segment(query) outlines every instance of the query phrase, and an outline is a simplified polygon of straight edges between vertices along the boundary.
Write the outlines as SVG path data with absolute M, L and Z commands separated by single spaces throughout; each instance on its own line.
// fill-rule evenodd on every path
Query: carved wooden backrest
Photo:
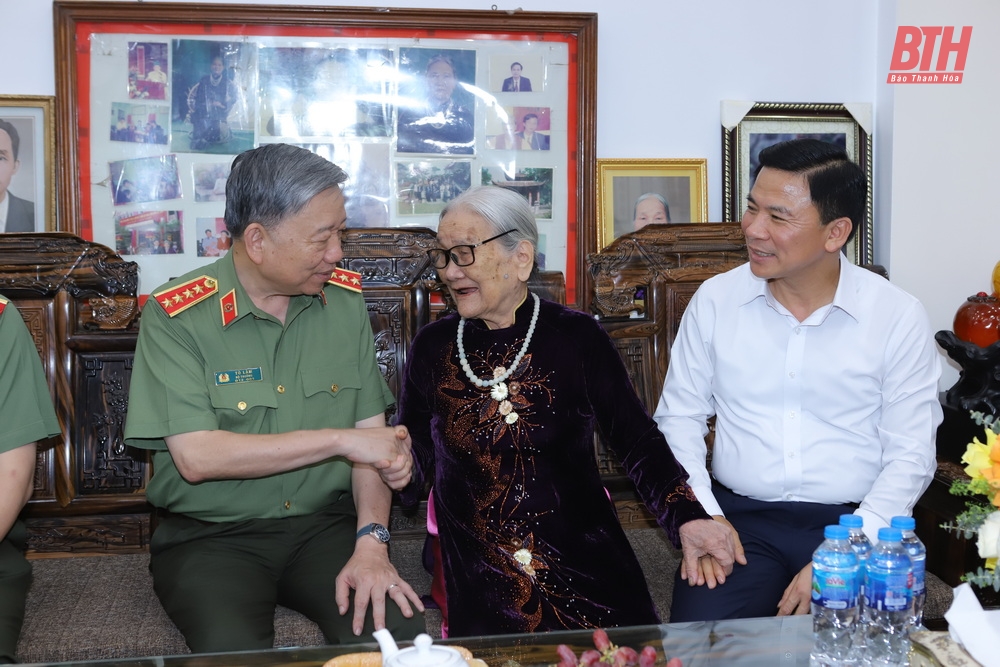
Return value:
M 66 514 L 83 516 L 93 512 L 117 511 L 120 503 L 135 505 L 134 494 L 144 488 L 148 477 L 145 460 L 132 458 L 124 445 L 123 431 L 128 383 L 139 309 L 136 296 L 138 272 L 136 263 L 123 260 L 108 248 L 66 233 L 0 234 L 0 291 L 17 305 L 39 350 L 63 434 L 40 444 L 35 477 L 35 489 L 29 513 L 42 518 L 31 533 L 32 548 L 46 550 L 73 550 L 71 545 L 85 543 L 94 548 L 111 543 L 142 542 L 142 528 L 125 519 L 113 528 L 99 527 L 83 519 L 70 525 L 55 516 Z
M 340 266 L 362 274 L 363 290 L 375 338 L 375 345 L 380 369 L 394 395 L 398 396 L 401 385 L 401 378 L 410 344 L 418 329 L 429 321 L 431 311 L 429 286 L 436 278 L 425 251 L 437 245 L 433 230 L 424 228 L 380 229 L 347 229 L 343 237 L 344 259 Z
M 602 251 L 587 256 L 588 266 L 595 288 L 591 309 L 611 336 L 625 363 L 637 392 L 650 413 L 655 412 L 669 361 L 669 351 L 678 330 L 681 317 L 698 286 L 709 277 L 729 270 L 747 261 L 744 237 L 738 222 L 652 225 L 620 237 Z M 602 474 L 613 476 L 621 472 L 612 455 L 599 442 L 598 455 Z

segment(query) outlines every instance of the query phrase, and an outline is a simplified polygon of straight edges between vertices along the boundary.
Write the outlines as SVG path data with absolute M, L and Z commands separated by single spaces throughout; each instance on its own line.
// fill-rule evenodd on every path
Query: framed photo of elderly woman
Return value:
M 741 219 L 758 165 L 759 152 L 770 145 L 797 138 L 811 138 L 832 143 L 842 148 L 866 173 L 868 185 L 865 219 L 844 251 L 855 264 L 873 263 L 872 169 L 871 104 L 773 103 L 723 101 L 722 106 L 723 134 L 723 200 L 724 221 L 733 222 Z
M 55 230 L 55 163 L 53 149 L 53 133 L 54 121 L 52 97 L 27 96 L 0 96 L 0 232 L 29 232 Z
M 707 196 L 707 159 L 598 159 L 598 207 L 599 214 L 597 245 L 601 249 L 623 234 L 640 229 L 648 224 L 706 222 L 708 213 Z
M 587 307 L 589 277 L 582 258 L 595 250 L 595 212 L 584 185 L 594 177 L 596 134 L 596 13 L 313 7 L 279 5 L 55 0 L 57 113 L 60 130 L 60 209 L 74 232 L 88 240 L 113 244 L 116 217 L 138 215 L 154 210 L 149 197 L 116 205 L 111 193 L 114 165 L 138 165 L 138 160 L 171 159 L 180 182 L 169 209 L 180 212 L 182 249 L 169 264 L 140 256 L 140 294 L 171 277 L 208 263 L 195 252 L 203 233 L 196 221 L 223 216 L 224 196 L 205 197 L 211 185 L 200 164 L 230 164 L 241 151 L 267 143 L 297 144 L 338 164 L 350 175 L 344 188 L 349 227 L 436 227 L 441 203 L 467 189 L 481 169 L 503 164 L 552 169 L 550 222 L 546 229 L 548 269 L 564 272 L 568 303 Z M 490 143 L 490 117 L 505 115 L 508 108 L 536 114 L 522 128 L 511 122 L 511 135 L 522 130 L 528 151 Z M 163 98 L 130 99 L 127 77 L 155 72 L 166 81 Z M 502 91 L 514 62 L 521 64 L 521 77 Z

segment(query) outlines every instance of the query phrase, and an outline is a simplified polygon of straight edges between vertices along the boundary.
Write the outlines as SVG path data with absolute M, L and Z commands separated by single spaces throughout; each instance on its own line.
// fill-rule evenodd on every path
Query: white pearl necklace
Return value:
M 534 300 L 534 309 L 523 345 L 510 366 L 500 375 L 488 380 L 482 380 L 474 374 L 467 360 L 463 343 L 463 335 L 466 321 L 463 316 L 458 324 L 457 341 L 460 364 L 470 381 L 478 387 L 491 387 L 504 381 L 515 371 L 526 352 L 534 332 L 540 308 L 540 299 L 536 294 L 530 293 Z

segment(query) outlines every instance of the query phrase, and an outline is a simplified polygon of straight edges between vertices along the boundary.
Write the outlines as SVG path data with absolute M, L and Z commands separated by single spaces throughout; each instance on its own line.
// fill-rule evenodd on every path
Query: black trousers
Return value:
M 16 649 L 25 614 L 25 603 L 31 580 L 31 566 L 24 556 L 27 533 L 25 523 L 16 520 L 6 538 L 0 541 L 0 664 L 14 663 Z
M 741 496 L 718 484 L 713 484 L 713 491 L 726 517 L 738 532 L 748 563 L 744 566 L 737 564 L 725 583 L 711 590 L 704 586 L 689 586 L 688 582 L 680 579 L 680 569 L 676 572 L 671 611 L 670 622 L 695 621 L 774 616 L 783 593 L 796 574 L 811 561 L 812 554 L 823 540 L 824 527 L 838 523 L 840 515 L 854 512 L 856 505 L 830 505 L 802 502 L 765 502 Z
M 322 512 L 307 516 L 218 523 L 210 523 L 175 514 L 162 519 L 151 540 L 151 568 L 156 592 L 165 610 L 184 636 L 192 651 L 198 653 L 272 648 L 274 639 L 274 615 L 276 603 L 297 610 L 318 624 L 330 644 L 370 641 L 374 627 L 370 606 L 362 635 L 356 638 L 352 631 L 353 606 L 341 617 L 335 599 L 335 579 L 354 551 L 356 516 L 351 496 Z M 398 638 L 411 638 L 424 631 L 425 623 L 421 613 L 407 620 L 392 600 L 386 603 L 386 627 Z

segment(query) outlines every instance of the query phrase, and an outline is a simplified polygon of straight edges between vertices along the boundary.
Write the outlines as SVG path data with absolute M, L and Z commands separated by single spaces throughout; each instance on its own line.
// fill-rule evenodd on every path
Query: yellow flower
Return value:
M 983 478 L 982 471 L 991 467 L 994 462 L 1000 463 L 1000 445 L 997 441 L 997 435 L 989 427 L 985 431 L 986 444 L 981 442 L 976 438 L 967 445 L 967 449 L 961 461 L 966 464 L 965 471 L 973 480 Z

